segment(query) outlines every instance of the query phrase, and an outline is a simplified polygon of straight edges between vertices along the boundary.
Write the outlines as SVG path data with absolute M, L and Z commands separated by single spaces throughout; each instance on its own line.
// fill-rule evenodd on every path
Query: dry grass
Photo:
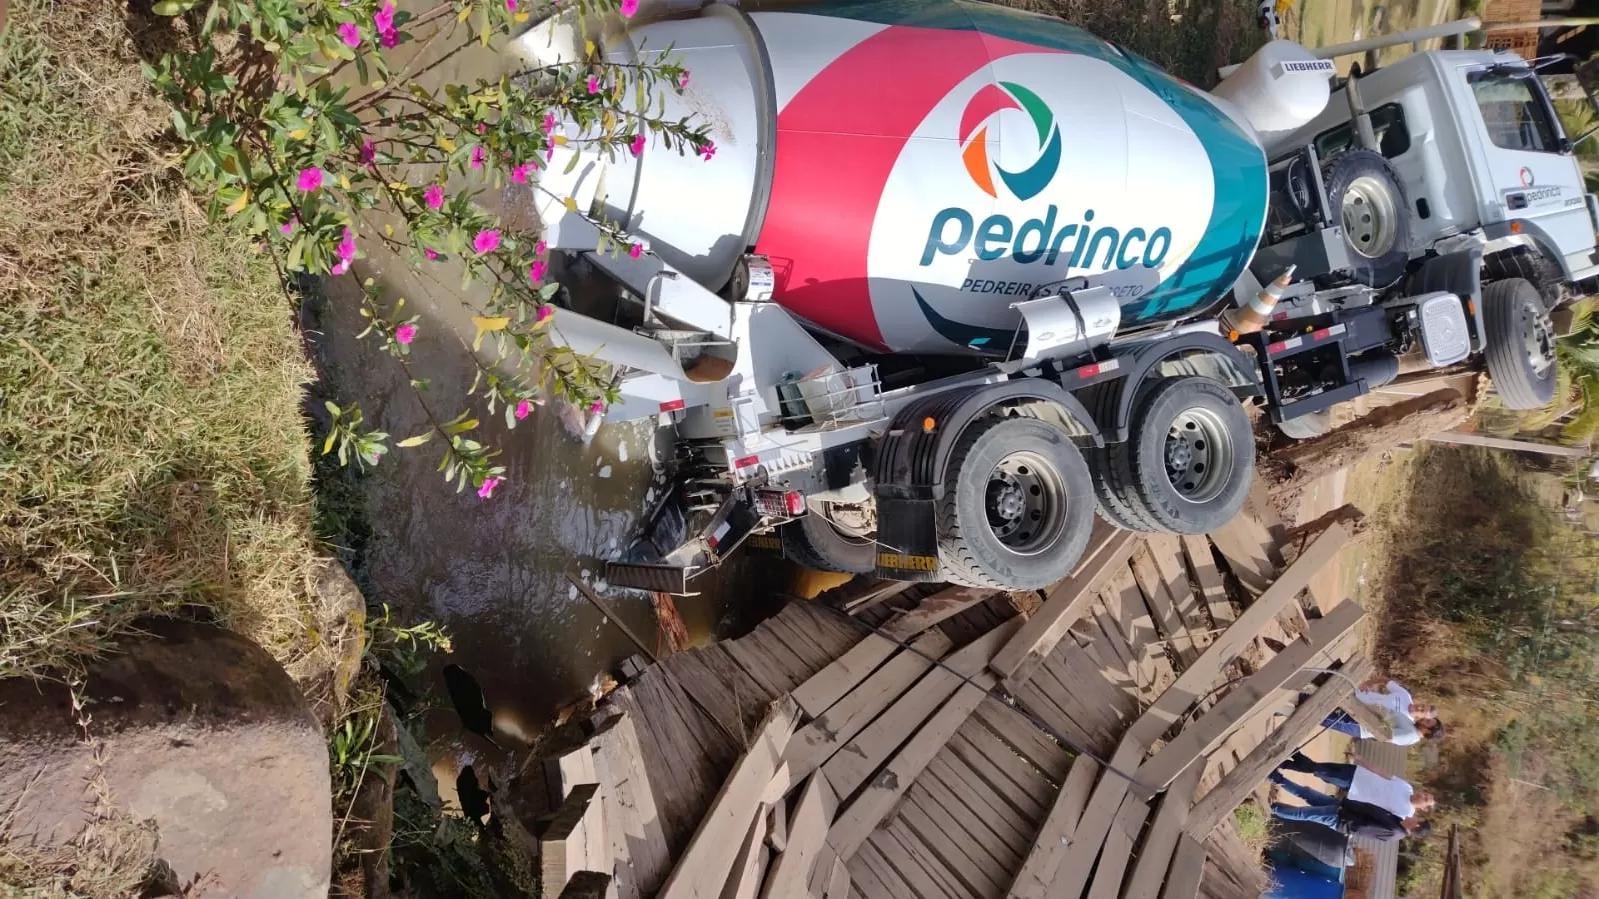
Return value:
M 63 3 L 23 0 L 0 43 L 0 291 L 0 676 L 42 673 L 103 648 L 135 615 L 195 604 L 215 610 L 225 624 L 264 645 L 301 678 L 320 665 L 310 577 L 314 565 L 307 446 L 299 410 L 301 387 L 310 375 L 269 261 L 247 242 L 209 227 L 155 141 L 167 126 L 167 116 L 143 82 L 125 21 L 126 5 L 103 0 Z

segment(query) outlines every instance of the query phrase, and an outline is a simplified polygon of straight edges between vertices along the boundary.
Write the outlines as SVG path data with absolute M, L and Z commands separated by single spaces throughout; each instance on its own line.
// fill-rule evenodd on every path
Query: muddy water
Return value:
M 598 676 L 638 650 L 567 582 L 570 574 L 597 586 L 635 632 L 653 640 L 657 630 L 646 594 L 607 588 L 599 581 L 604 558 L 625 544 L 650 495 L 652 475 L 647 449 L 654 423 L 604 426 L 589 446 L 576 439 L 552 402 L 507 432 L 502 416 L 482 414 L 486 441 L 502 449 L 507 480 L 485 501 L 470 488 L 458 493 L 435 471 L 440 455 L 436 446 L 391 451 L 363 482 L 372 529 L 364 570 L 374 601 L 389 603 L 403 620 L 429 618 L 443 623 L 454 637 L 453 654 L 433 660 L 422 678 L 443 706 L 425 717 L 442 790 L 452 795 L 456 771 L 469 762 L 479 770 L 504 758 L 487 740 L 465 733 L 447 701 L 441 670 L 455 663 L 479 680 L 493 716 L 494 743 L 511 750 L 522 745 L 561 707 L 587 694 Z M 361 403 L 368 425 L 390 433 L 392 443 L 427 430 L 429 414 L 443 422 L 477 402 L 464 394 L 476 368 L 468 347 L 474 331 L 458 268 L 444 261 L 417 268 L 385 251 L 374 234 L 386 221 L 376 213 L 360 227 L 362 257 L 349 275 L 327 281 L 326 298 L 307 307 L 307 327 L 314 331 L 328 389 L 340 401 Z M 679 599 L 677 608 L 697 641 L 747 623 L 769 606 L 791 574 L 786 567 L 741 560 L 695 583 L 701 595 Z M 362 327 L 359 282 L 369 277 L 384 290 L 383 305 L 404 297 L 406 313 L 422 316 L 406 369 L 371 340 L 355 339 Z M 464 53 L 421 79 L 427 87 L 500 77 L 500 56 L 482 51 Z M 485 184 L 484 202 L 527 226 L 526 195 Z M 411 389 L 411 377 L 430 379 L 424 392 Z M 489 354 L 479 354 L 485 366 L 497 363 Z M 431 173 L 412 173 L 413 183 Z

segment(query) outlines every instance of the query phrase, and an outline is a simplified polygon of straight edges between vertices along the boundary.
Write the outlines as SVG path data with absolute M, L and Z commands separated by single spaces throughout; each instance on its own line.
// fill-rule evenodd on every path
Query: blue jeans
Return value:
M 1336 710 L 1324 719 L 1322 726 L 1333 731 L 1358 739 L 1362 737 L 1361 726 L 1343 710 Z
M 1314 762 L 1297 755 L 1281 763 L 1280 769 L 1309 774 L 1336 788 L 1346 790 L 1350 788 L 1356 765 L 1344 763 L 1328 763 Z
M 1295 806 L 1275 802 L 1271 807 L 1272 814 L 1281 819 L 1291 821 L 1301 821 L 1318 824 L 1333 830 L 1339 830 L 1339 805 L 1336 800 L 1330 804 Z
M 1286 792 L 1304 802 L 1309 806 L 1331 806 L 1336 807 L 1339 803 L 1339 798 L 1293 782 L 1275 773 L 1271 779 Z M 1285 818 L 1285 820 L 1302 820 L 1304 819 Z

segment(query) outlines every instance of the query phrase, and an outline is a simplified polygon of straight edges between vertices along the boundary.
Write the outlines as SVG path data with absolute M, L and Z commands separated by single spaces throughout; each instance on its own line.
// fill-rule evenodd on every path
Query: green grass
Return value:
M 267 648 L 303 681 L 324 663 L 310 577 L 315 560 L 307 443 L 299 410 L 301 387 L 311 375 L 269 260 L 244 240 L 209 227 L 156 141 L 167 127 L 167 115 L 145 88 L 121 3 L 14 3 L 8 32 L 0 40 L 0 355 L 0 676 L 46 673 L 102 649 L 137 615 L 199 605 Z
M 1234 810 L 1233 817 L 1237 833 L 1244 846 L 1248 848 L 1254 857 L 1262 854 L 1270 840 L 1270 827 L 1268 815 L 1255 803 L 1251 801 L 1241 805 Z

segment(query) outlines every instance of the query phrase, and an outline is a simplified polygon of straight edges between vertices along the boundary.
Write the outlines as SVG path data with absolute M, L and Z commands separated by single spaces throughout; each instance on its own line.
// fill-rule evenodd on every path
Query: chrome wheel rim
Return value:
M 1061 477 L 1051 464 L 1035 453 L 1017 452 L 1002 459 L 989 475 L 985 493 L 985 512 L 990 529 L 1001 544 L 1017 554 L 1032 555 L 1050 548 L 1056 541 L 1066 515 L 1066 498 Z
M 1377 258 L 1392 250 L 1397 239 L 1398 223 L 1396 204 L 1390 185 L 1383 179 L 1368 175 L 1355 178 L 1345 190 L 1341 205 L 1342 226 L 1349 244 L 1360 254 L 1368 258 Z
M 1167 476 L 1178 495 L 1189 502 L 1204 503 L 1215 499 L 1225 487 L 1232 467 L 1234 450 L 1228 430 L 1219 415 L 1209 409 L 1196 407 L 1186 410 L 1175 417 L 1168 431 L 1164 454 Z
M 1541 304 L 1523 303 L 1520 312 L 1520 319 L 1524 350 L 1529 368 L 1540 379 L 1544 378 L 1556 363 L 1554 328 L 1551 318 L 1541 309 Z

